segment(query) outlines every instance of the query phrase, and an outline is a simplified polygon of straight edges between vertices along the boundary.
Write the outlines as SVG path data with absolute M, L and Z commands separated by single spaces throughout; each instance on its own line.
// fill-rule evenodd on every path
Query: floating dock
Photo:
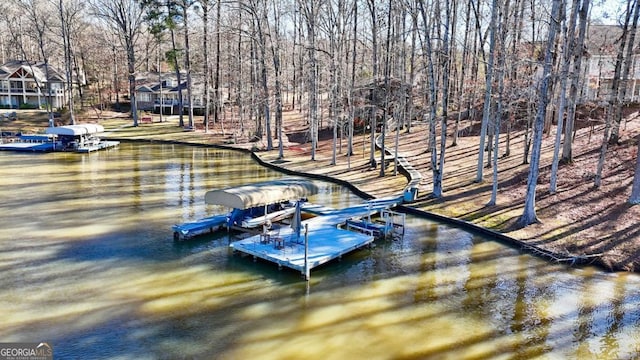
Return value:
M 69 125 L 63 126 L 49 127 L 44 131 L 48 134 L 56 136 L 61 145 L 61 151 L 73 151 L 81 153 L 87 153 L 104 149 L 115 147 L 119 145 L 119 141 L 108 141 L 100 140 L 97 135 L 104 132 L 104 128 L 102 125 L 90 123 L 83 124 Z
M 111 141 L 101 140 L 97 143 L 93 144 L 90 145 L 78 146 L 75 151 L 79 153 L 87 153 L 115 147 L 119 146 L 120 142 L 118 141 Z
M 377 231 L 381 234 L 385 231 L 374 227 L 370 217 L 381 213 L 385 211 L 394 215 L 399 214 L 388 210 L 401 202 L 401 198 L 377 200 L 342 209 L 336 209 L 310 204 L 301 205 L 301 211 L 316 214 L 313 218 L 300 222 L 303 229 L 299 233 L 287 225 L 274 230 L 231 243 L 229 247 L 235 251 L 275 263 L 280 267 L 286 267 L 299 271 L 308 279 L 310 270 L 353 251 L 370 244 L 375 240 Z M 353 221 L 358 219 L 369 226 L 348 225 L 347 221 Z M 387 232 L 400 226 L 399 224 L 389 226 L 384 224 Z M 339 226 L 347 226 L 350 230 L 339 228 Z M 305 238 L 307 242 L 305 247 Z
M 341 209 L 306 203 L 306 197 L 318 193 L 318 187 L 309 180 L 290 178 L 263 182 L 209 191 L 205 195 L 205 203 L 233 209 L 229 213 L 217 215 L 186 223 L 172 226 L 174 242 L 224 228 L 244 232 L 249 237 L 230 243 L 230 248 L 234 251 L 275 263 L 280 267 L 286 267 L 302 272 L 307 280 L 312 269 L 372 243 L 376 238 L 394 234 L 401 230 L 404 235 L 405 214 L 389 210 L 404 201 L 402 197 L 371 200 L 360 204 Z M 378 215 L 378 219 L 372 222 L 372 217 Z

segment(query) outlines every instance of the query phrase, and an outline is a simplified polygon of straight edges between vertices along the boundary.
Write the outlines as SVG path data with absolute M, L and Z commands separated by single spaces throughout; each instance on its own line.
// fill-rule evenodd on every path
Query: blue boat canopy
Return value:
M 298 200 L 317 193 L 319 188 L 311 181 L 305 179 L 295 178 L 284 179 L 262 182 L 217 190 L 209 191 L 205 194 L 205 203 L 215 205 L 219 205 L 237 209 L 247 209 L 255 207 L 268 205 L 290 200 Z

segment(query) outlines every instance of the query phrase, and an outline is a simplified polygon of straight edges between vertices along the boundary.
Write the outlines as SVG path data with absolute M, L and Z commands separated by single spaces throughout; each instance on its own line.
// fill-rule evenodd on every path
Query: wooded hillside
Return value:
M 36 60 L 59 66 L 67 75 L 69 121 L 75 121 L 75 113 L 90 107 L 128 103 L 134 127 L 138 125 L 137 97 L 137 73 L 174 72 L 178 81 L 180 126 L 207 130 L 232 115 L 234 139 L 264 140 L 267 150 L 278 149 L 280 158 L 284 157 L 283 111 L 298 111 L 305 119 L 301 130 L 310 144 L 310 160 L 315 160 L 320 132 L 333 133 L 333 165 L 339 163 L 337 145 L 344 139 L 350 155 L 355 134 L 379 139 L 384 151 L 378 152 L 370 140 L 369 164 L 384 178 L 389 147 L 402 147 L 400 134 L 411 134 L 416 123 L 427 127 L 425 138 L 411 147 L 422 149 L 429 166 L 420 172 L 430 179 L 430 196 L 443 198 L 448 176 L 465 177 L 474 182 L 490 181 L 493 188 L 489 206 L 499 205 L 497 196 L 502 164 L 512 160 L 511 137 L 515 130 L 522 134 L 522 156 L 515 161 L 529 166 L 523 212 L 516 225 L 522 227 L 538 222 L 535 203 L 542 158 L 552 157 L 548 193 L 556 193 L 560 166 L 571 165 L 579 112 L 593 107 L 600 116 L 586 115 L 598 127 L 589 141 L 598 142 L 598 159 L 593 174 L 594 192 L 602 186 L 603 171 L 621 142 L 638 140 L 624 139 L 623 109 L 640 94 L 637 35 L 640 1 L 621 1 L 615 17 L 617 35 L 599 49 L 589 48 L 592 0 L 457 0 L 453 1 L 427 0 L 383 1 L 367 0 L 248 0 L 244 1 L 146 0 L 8 0 L 0 5 L 0 23 L 6 30 L 0 34 L 3 62 L 12 59 Z M 455 174 L 445 161 L 448 148 L 459 145 L 461 135 L 478 133 L 474 151 L 468 151 L 476 165 L 475 174 Z M 640 203 L 640 160 L 628 199 L 630 204 Z M 597 79 L 586 79 L 595 58 L 609 61 L 612 70 L 596 72 Z M 195 96 L 206 98 L 203 119 L 194 117 Z M 543 146 L 543 139 L 554 133 L 553 146 Z M 194 76 L 204 80 L 201 90 L 194 89 Z M 394 145 L 387 137 L 399 139 Z

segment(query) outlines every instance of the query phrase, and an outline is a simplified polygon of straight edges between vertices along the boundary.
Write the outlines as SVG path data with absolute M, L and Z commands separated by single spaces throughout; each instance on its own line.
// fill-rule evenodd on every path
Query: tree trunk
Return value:
M 576 44 L 572 46 L 574 54 L 573 65 L 573 69 L 571 75 L 571 83 L 569 93 L 567 108 L 566 126 L 564 133 L 564 139 L 562 157 L 562 162 L 569 163 L 572 161 L 572 152 L 573 134 L 576 108 L 580 75 L 582 67 L 581 63 L 584 51 L 584 43 L 589 10 L 589 0 L 583 0 L 579 13 L 580 23 L 578 34 L 578 38 Z
M 281 75 L 280 44 L 280 15 L 273 1 L 274 11 L 273 15 L 274 17 L 274 34 L 270 36 L 273 60 L 275 85 L 274 89 L 275 95 L 275 116 L 276 130 L 279 143 L 278 148 L 279 156 L 278 154 L 278 159 L 284 159 L 283 145 L 284 141 L 282 132 L 283 128 L 282 105 Z M 265 10 L 265 24 L 267 21 L 267 13 Z
M 468 50 L 468 45 L 469 31 L 471 16 L 471 1 L 467 1 L 467 6 L 465 18 L 465 24 L 463 46 L 462 61 L 461 66 L 460 77 L 460 81 L 458 91 L 458 105 L 457 103 L 458 114 L 455 122 L 453 134 L 453 139 L 452 146 L 457 146 L 458 139 L 459 135 L 459 125 L 462 119 L 462 115 L 463 113 L 462 108 L 464 94 L 465 82 L 465 78 L 469 51 Z
M 385 80 L 385 97 L 381 133 L 381 146 L 380 177 L 385 177 L 385 154 L 386 156 L 385 141 L 388 121 L 390 89 L 390 75 L 391 71 L 390 56 L 391 48 L 390 50 L 391 38 L 392 0 L 389 0 L 388 6 L 387 29 L 385 64 L 384 74 Z
M 444 4 L 445 8 L 445 14 L 444 31 L 442 43 L 442 48 L 441 52 L 445 58 L 441 61 L 443 81 L 442 82 L 442 103 L 440 129 L 440 151 L 438 163 L 437 176 L 434 176 L 434 191 L 433 195 L 437 198 L 442 197 L 443 191 L 443 184 L 446 144 L 447 124 L 449 100 L 449 89 L 450 85 L 449 76 L 451 69 L 451 61 L 453 60 L 449 57 L 450 51 L 450 42 L 449 37 L 452 30 L 450 25 L 451 17 L 451 4 L 448 2 Z
M 496 74 L 498 82 L 498 95 L 497 99 L 496 112 L 494 115 L 494 133 L 493 156 L 492 194 L 488 206 L 494 206 L 497 202 L 498 180 L 499 137 L 500 133 L 501 122 L 503 115 L 503 101 L 504 85 L 506 54 L 506 44 L 508 33 L 508 20 L 510 5 L 510 0 L 505 0 L 504 9 L 501 7 L 502 16 L 500 16 L 501 20 L 497 32 L 501 35 L 500 38 L 498 64 L 498 68 Z
M 622 111 L 623 105 L 626 101 L 627 87 L 630 69 L 633 61 L 635 39 L 638 23 L 638 18 L 640 14 L 640 1 L 636 0 L 633 10 L 633 20 L 631 28 L 629 32 L 629 36 L 625 59 L 624 60 L 624 67 L 621 78 L 621 85 L 619 89 L 619 93 L 618 100 L 615 107 L 615 111 L 612 132 L 610 140 L 610 144 L 619 144 L 619 137 L 620 125 L 622 121 Z
M 185 55 L 186 84 L 187 89 L 188 105 L 189 103 L 188 112 L 188 127 L 192 130 L 194 126 L 193 115 L 193 106 L 192 85 L 191 70 L 190 53 L 189 36 L 188 13 L 188 8 L 189 3 L 187 1 L 182 7 L 183 11 L 184 27 Z
M 423 56 L 427 72 L 429 88 L 428 95 L 430 112 L 429 119 L 430 124 L 429 127 L 428 151 L 430 152 L 432 173 L 433 177 L 433 189 L 432 194 L 436 197 L 442 197 L 442 177 L 437 156 L 436 139 L 437 102 L 437 92 L 435 67 L 433 57 L 434 52 L 432 48 L 432 38 L 430 32 L 432 28 L 427 13 L 425 6 L 424 0 L 420 0 L 419 5 L 424 27 L 425 28 L 423 46 L 427 49 Z
M 135 65 L 135 52 L 134 47 L 135 45 L 132 40 L 127 43 L 127 58 L 129 77 L 128 75 L 129 83 L 129 90 L 131 105 L 131 115 L 133 119 L 133 126 L 136 127 L 138 126 L 138 122 L 137 105 L 135 88 L 136 84 Z
M 271 130 L 271 120 L 270 113 L 268 77 L 266 63 L 266 40 L 263 26 L 267 24 L 263 24 L 261 19 L 257 16 L 256 20 L 257 24 L 258 36 L 260 55 L 259 61 L 261 74 L 260 78 L 261 82 L 262 90 L 261 102 L 262 102 L 263 113 L 265 120 L 265 126 L 267 142 L 266 150 L 269 151 L 273 149 L 273 142 Z
M 524 227 L 539 221 L 536 214 L 535 207 L 536 187 L 539 174 L 539 167 L 541 155 L 543 129 L 547 106 L 549 102 L 548 92 L 553 63 L 553 52 L 557 32 L 559 27 L 559 19 L 561 0 L 553 0 L 545 54 L 545 60 L 539 94 L 539 103 L 534 125 L 533 147 L 531 157 L 531 162 L 527 184 L 527 190 L 526 194 L 523 215 L 518 219 L 518 224 Z
M 312 143 L 311 150 L 311 160 L 315 160 L 317 147 L 318 133 L 318 75 L 319 77 L 316 44 L 316 25 L 318 6 L 317 0 L 304 1 L 300 0 L 300 4 L 305 16 L 307 28 L 309 60 L 309 114 L 310 134 Z
M 216 54 L 215 65 L 214 88 L 215 89 L 214 96 L 214 123 L 218 123 L 220 119 L 219 112 L 220 114 L 220 107 L 221 103 L 220 94 L 220 42 L 221 26 L 220 28 L 221 14 L 221 5 L 222 1 L 218 0 L 216 10 L 217 8 L 216 19 Z
M 624 59 L 624 50 L 626 49 L 626 45 L 629 28 L 629 24 L 631 17 L 631 4 L 628 2 L 626 15 L 622 30 L 622 34 L 617 54 L 615 68 L 605 118 L 605 128 L 594 181 L 594 185 L 597 189 L 601 186 L 602 174 L 607 150 L 610 139 L 611 129 L 613 125 L 615 109 L 617 105 L 621 100 L 619 94 L 622 66 Z
M 406 132 L 411 134 L 411 128 L 414 115 L 414 100 L 413 102 L 414 92 L 415 75 L 416 69 L 415 62 L 416 48 L 417 26 L 417 16 L 411 8 L 412 27 L 411 32 L 411 51 L 409 63 L 410 65 L 409 78 L 408 85 L 409 83 L 408 93 L 407 110 L 406 108 L 407 118 L 407 123 Z
M 637 137 L 638 148 L 636 154 L 636 165 L 633 182 L 631 194 L 629 199 L 629 203 L 634 205 L 640 204 L 640 136 Z
M 565 24 L 563 28 L 564 37 L 562 53 L 562 64 L 561 64 L 559 97 L 557 111 L 557 126 L 551 172 L 550 177 L 550 193 L 553 194 L 557 191 L 557 174 L 559 162 L 559 153 L 561 145 L 561 137 L 563 130 L 564 114 L 565 110 L 567 81 L 570 64 L 570 42 L 572 45 L 574 39 L 576 22 L 579 4 L 579 0 L 573 0 L 572 11 L 568 27 L 567 29 L 564 13 L 566 11 L 563 5 L 561 19 Z
M 208 133 L 209 127 L 210 97 L 210 90 L 209 77 L 210 73 L 209 54 L 208 32 L 209 22 L 209 0 L 201 0 L 201 4 L 203 12 L 203 66 L 204 86 L 205 98 L 203 122 L 205 133 Z
M 375 0 L 367 0 L 371 18 L 371 22 L 372 50 L 372 73 L 374 83 L 377 81 L 379 73 L 378 66 L 378 29 L 377 8 L 376 5 Z
M 172 44 L 171 60 L 173 63 L 177 81 L 178 83 L 178 105 L 179 109 L 178 113 L 179 117 L 179 127 L 184 127 L 183 106 L 183 102 L 182 81 L 180 68 L 178 60 L 178 50 L 176 46 L 175 35 L 175 31 L 172 27 L 170 31 Z M 173 102 L 172 107 L 173 109 Z
M 58 8 L 60 17 L 61 33 L 63 40 L 63 46 L 65 69 L 66 85 L 68 93 L 68 103 L 71 125 L 75 124 L 74 102 L 72 69 L 71 50 L 71 43 L 70 26 L 69 22 L 72 21 L 65 14 L 65 7 L 63 1 L 59 0 Z
M 489 55 L 488 63 L 485 67 L 485 99 L 483 111 L 483 117 L 481 127 L 480 141 L 478 153 L 478 157 L 476 182 L 482 182 L 483 178 L 485 143 L 486 138 L 492 99 L 492 91 L 494 60 L 494 54 L 493 50 L 495 46 L 495 42 L 498 5 L 498 0 L 493 0 L 491 12 L 490 33 L 490 41 L 489 48 L 491 51 Z
M 357 11 L 357 1 L 353 1 L 353 17 L 352 48 L 351 77 L 349 95 L 350 115 L 348 140 L 347 153 L 348 169 L 351 170 L 351 157 L 353 154 L 353 139 L 355 115 L 354 92 L 356 72 L 357 46 L 357 26 L 358 22 Z
M 358 1 L 353 1 L 353 32 L 351 59 L 351 83 L 349 87 L 349 110 L 351 113 L 349 117 L 349 138 L 347 148 L 347 169 L 351 170 L 351 155 L 353 155 L 353 127 L 356 113 L 355 109 L 356 109 L 353 99 L 353 93 L 355 89 L 356 77 L 357 42 L 358 36 Z

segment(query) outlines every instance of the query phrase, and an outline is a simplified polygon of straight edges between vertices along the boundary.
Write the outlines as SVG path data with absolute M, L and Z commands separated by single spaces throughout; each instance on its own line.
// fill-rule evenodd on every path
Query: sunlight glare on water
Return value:
M 95 154 L 34 154 L 0 153 L 0 169 L 3 181 L 0 224 L 0 302 L 0 339 L 5 342 L 46 341 L 53 345 L 56 359 L 163 359 L 186 358 L 209 359 L 345 359 L 431 358 L 438 359 L 488 358 L 494 359 L 567 358 L 615 359 L 640 357 L 640 280 L 636 274 L 605 274 L 593 268 L 573 269 L 538 259 L 481 236 L 412 216 L 407 217 L 407 233 L 403 240 L 377 240 L 373 245 L 313 270 L 308 285 L 296 272 L 229 252 L 227 233 L 209 235 L 176 244 L 172 239 L 171 225 L 226 211 L 203 203 L 205 191 L 286 176 L 258 166 L 247 155 L 220 150 L 173 145 L 123 143 L 120 148 Z M 363 201 L 342 187 L 317 181 L 322 190 L 309 201 L 340 208 Z

